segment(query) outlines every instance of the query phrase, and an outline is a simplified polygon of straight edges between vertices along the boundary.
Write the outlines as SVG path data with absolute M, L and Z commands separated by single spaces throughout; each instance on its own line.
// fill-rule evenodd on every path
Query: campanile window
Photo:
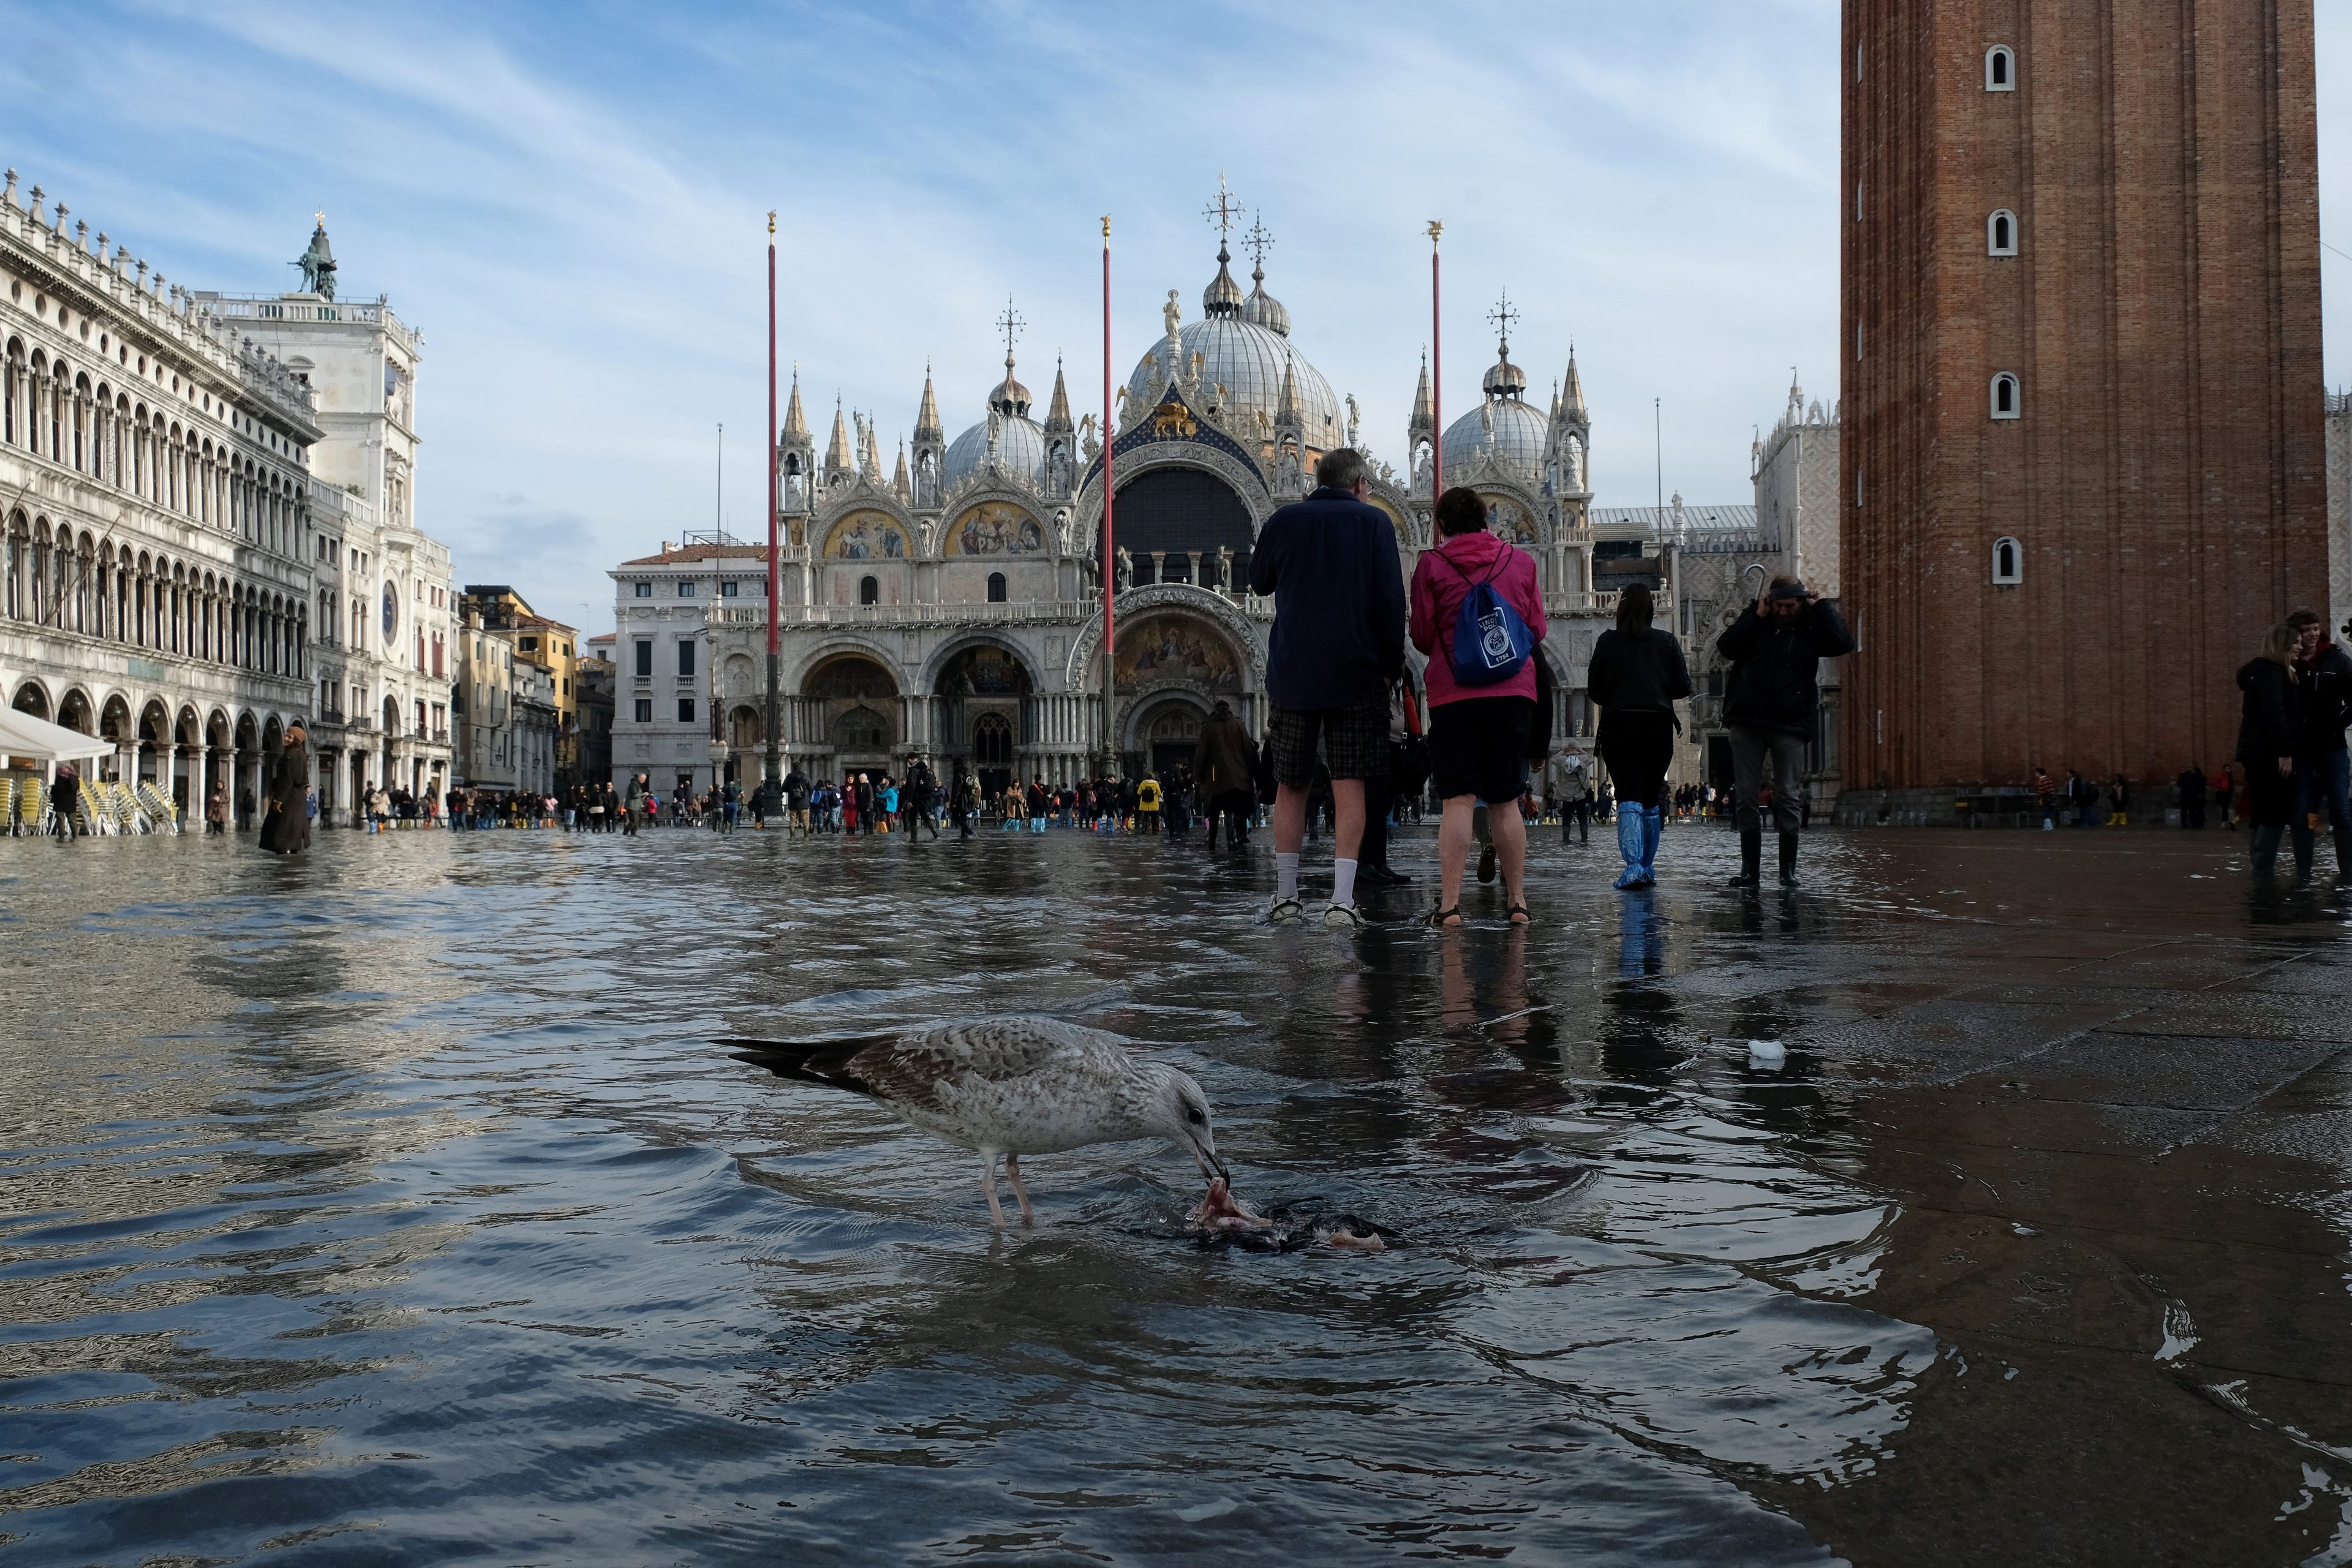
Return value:
M 1996 420 L 2013 420 L 2021 417 L 2021 395 L 2019 379 L 2013 374 L 2004 372 L 1993 376 L 1990 388 L 1990 416 Z
M 1992 547 L 1991 579 L 1994 585 L 2017 585 L 2022 583 L 2022 554 L 2021 542 L 2013 537 L 2004 536 L 1995 541 Z
M 1994 45 L 1987 50 L 1984 66 L 1985 89 L 1990 92 L 2015 91 L 2016 67 L 2014 52 L 2009 46 Z
M 1988 255 L 1994 257 L 2015 257 L 2018 253 L 2018 230 L 2016 215 L 2007 209 L 1997 209 L 1988 217 L 1987 231 Z

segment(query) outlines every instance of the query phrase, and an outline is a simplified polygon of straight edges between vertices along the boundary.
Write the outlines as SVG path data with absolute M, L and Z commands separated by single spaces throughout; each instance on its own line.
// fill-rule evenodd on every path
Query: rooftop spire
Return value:
M 930 366 L 927 361 L 926 378 L 914 435 L 917 442 L 942 440 L 944 437 L 934 394 Z
M 787 437 L 797 437 L 806 438 L 809 433 L 804 416 L 798 380 L 797 366 L 795 363 L 793 375 L 791 393 L 782 434 Z
M 1409 424 L 1409 431 L 1414 433 L 1430 433 L 1433 432 L 1434 408 L 1426 348 L 1423 348 L 1418 382 Z
M 837 395 L 835 416 L 825 458 L 825 468 L 834 471 L 846 471 L 853 468 L 854 462 L 847 432 L 847 426 L 840 400 Z
M 1587 412 L 1578 371 L 1573 343 L 1571 340 L 1561 406 L 1562 415 L 1581 419 Z
M 1060 356 L 1057 355 L 1055 378 L 1047 417 L 1044 427 L 1047 432 L 1061 433 L 1072 432 L 1075 428 L 1067 396 Z

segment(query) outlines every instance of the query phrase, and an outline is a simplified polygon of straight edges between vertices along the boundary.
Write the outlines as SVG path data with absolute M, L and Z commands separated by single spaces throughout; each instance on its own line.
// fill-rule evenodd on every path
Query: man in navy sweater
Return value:
M 1314 781 L 1318 741 L 1332 784 L 1335 816 L 1335 875 L 1327 924 L 1352 928 L 1362 922 L 1353 896 L 1357 858 L 1365 825 L 1365 780 L 1383 771 L 1389 731 L 1389 689 L 1403 672 L 1406 597 L 1394 527 L 1387 514 L 1366 500 L 1370 482 L 1362 455 L 1344 447 L 1327 453 L 1318 461 L 1316 490 L 1268 518 L 1253 546 L 1250 591 L 1276 599 L 1266 680 L 1273 707 L 1271 725 L 1277 793 L 1274 815 L 1279 884 L 1266 918 L 1274 922 L 1303 918 L 1297 882 L 1308 792 Z

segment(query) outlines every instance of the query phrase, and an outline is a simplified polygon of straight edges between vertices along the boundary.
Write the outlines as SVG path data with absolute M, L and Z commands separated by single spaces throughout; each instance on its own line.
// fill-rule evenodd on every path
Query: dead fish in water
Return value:
M 1385 1251 L 1387 1234 L 1355 1215 L 1328 1213 L 1312 1200 L 1297 1205 L 1276 1205 L 1262 1215 L 1233 1195 L 1228 1180 L 1221 1176 L 1212 1179 L 1206 1196 L 1187 1216 L 1188 1228 L 1194 1233 L 1204 1249 L 1237 1248 L 1254 1252 L 1289 1252 L 1319 1244 L 1346 1250 Z

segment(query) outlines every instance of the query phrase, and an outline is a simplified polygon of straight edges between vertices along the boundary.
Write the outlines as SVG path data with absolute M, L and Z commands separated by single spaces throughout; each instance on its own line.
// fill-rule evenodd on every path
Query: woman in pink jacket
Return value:
M 1461 882 L 1477 803 L 1510 809 L 1489 810 L 1489 832 L 1497 852 L 1510 920 L 1520 925 L 1528 921 L 1524 894 L 1525 827 L 1516 804 L 1525 790 L 1528 742 L 1536 710 L 1535 660 L 1547 629 L 1534 559 L 1488 532 L 1485 503 L 1474 490 L 1454 487 L 1440 496 L 1434 513 L 1439 542 L 1416 563 L 1410 596 L 1410 636 L 1414 646 L 1430 658 L 1424 676 L 1430 715 L 1428 738 L 1433 784 L 1444 804 L 1440 837 L 1441 886 L 1432 924 L 1458 927 Z M 1528 657 L 1512 675 L 1489 684 L 1465 685 L 1457 680 L 1451 658 L 1462 601 L 1484 583 L 1523 620 L 1533 639 Z

